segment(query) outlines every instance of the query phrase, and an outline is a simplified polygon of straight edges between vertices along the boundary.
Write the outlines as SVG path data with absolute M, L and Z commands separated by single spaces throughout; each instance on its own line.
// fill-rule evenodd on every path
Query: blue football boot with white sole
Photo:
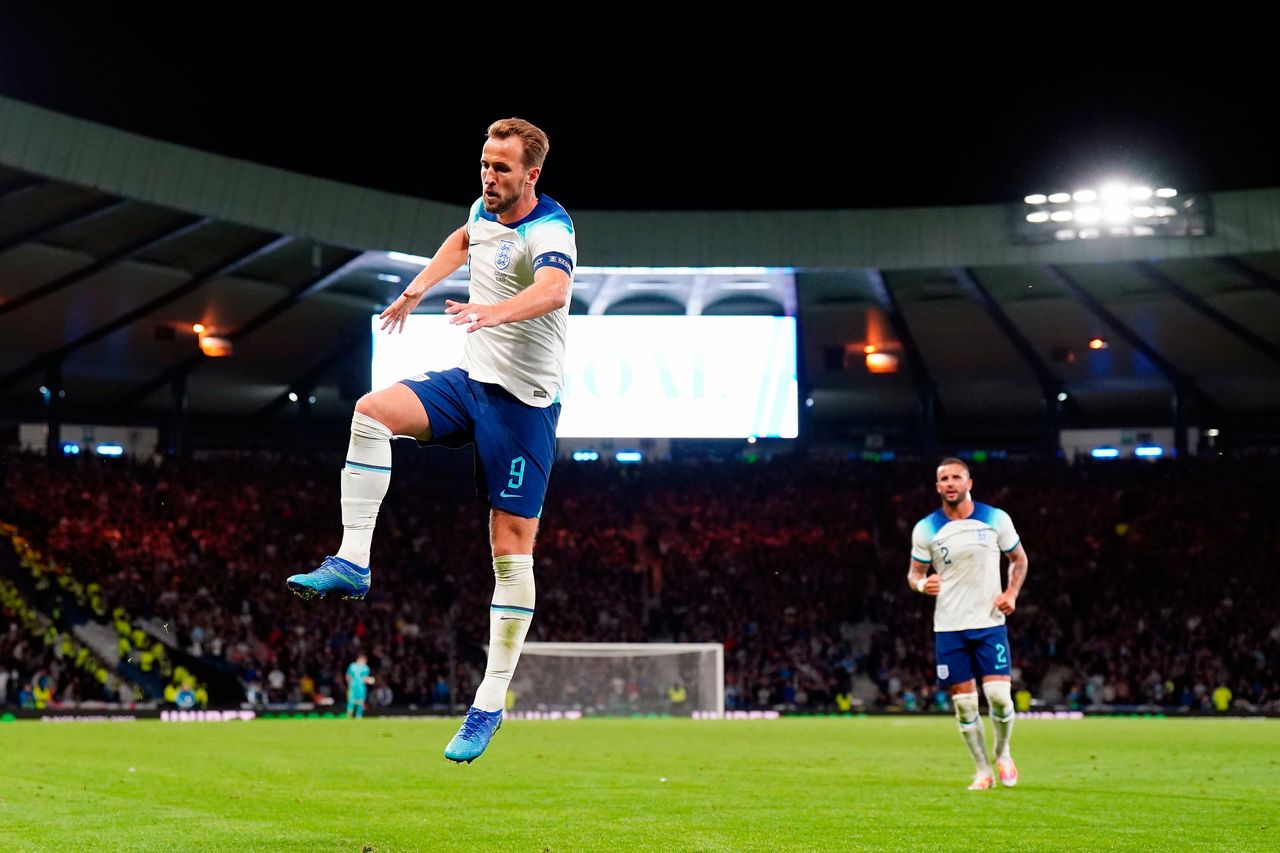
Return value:
M 334 556 L 328 556 L 319 567 L 308 573 L 290 576 L 286 581 L 289 589 L 304 599 L 322 598 L 332 592 L 339 593 L 343 599 L 361 600 L 367 595 L 370 585 L 370 572 L 368 568 L 362 568 L 344 559 Z
M 485 712 L 473 706 L 468 711 L 459 731 L 445 748 L 444 755 L 446 759 L 459 763 L 470 763 L 483 754 L 494 734 L 501 727 L 503 711 Z

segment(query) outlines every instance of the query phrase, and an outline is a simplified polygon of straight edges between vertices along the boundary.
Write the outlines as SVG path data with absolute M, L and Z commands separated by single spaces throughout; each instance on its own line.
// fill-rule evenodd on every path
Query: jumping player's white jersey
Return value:
M 940 509 L 915 524 L 912 536 L 912 559 L 921 564 L 931 564 L 940 576 L 942 588 L 936 600 L 934 631 L 953 631 L 985 628 L 1005 624 L 1005 615 L 992 605 L 1002 591 L 1000 575 L 1000 554 L 1012 551 L 1020 541 L 1009 515 L 1003 511 L 975 501 L 972 514 L 966 519 L 951 519 Z
M 506 226 L 484 209 L 482 198 L 473 204 L 466 229 L 469 242 L 470 301 L 479 304 L 495 304 L 511 298 L 533 284 L 535 271 L 544 265 L 561 269 L 572 277 L 577 255 L 573 224 L 563 207 L 544 194 L 527 217 Z M 467 335 L 461 366 L 476 381 L 498 384 L 526 404 L 543 409 L 558 401 L 563 382 L 568 307 L 563 308 L 533 319 L 486 328 Z

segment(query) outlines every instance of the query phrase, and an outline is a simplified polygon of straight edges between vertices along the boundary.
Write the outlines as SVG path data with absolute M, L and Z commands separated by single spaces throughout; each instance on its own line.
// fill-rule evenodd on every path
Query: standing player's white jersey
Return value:
M 936 601 L 934 631 L 953 631 L 985 628 L 1005 624 L 1005 615 L 993 606 L 994 599 L 1001 594 L 1000 554 L 1012 551 L 1020 541 L 1009 515 L 1003 511 L 975 501 L 972 514 L 966 519 L 951 519 L 940 509 L 918 522 L 912 534 L 912 559 L 922 564 L 932 564 L 941 578 L 941 590 Z
M 535 271 L 544 265 L 561 269 L 572 277 L 577 255 L 573 224 L 563 207 L 544 194 L 529 215 L 507 226 L 483 208 L 483 199 L 474 202 L 466 228 L 469 242 L 470 303 L 495 304 L 511 298 L 533 284 Z M 467 335 L 461 365 L 473 380 L 500 385 L 524 403 L 541 409 L 558 401 L 563 382 L 568 306 L 536 318 L 482 329 Z

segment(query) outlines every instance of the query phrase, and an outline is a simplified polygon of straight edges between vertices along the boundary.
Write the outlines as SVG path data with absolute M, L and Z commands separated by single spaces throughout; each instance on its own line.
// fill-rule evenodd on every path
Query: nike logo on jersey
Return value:
M 505 489 L 500 492 L 500 496 L 506 498 L 518 498 L 522 496 L 514 493 L 508 493 Z

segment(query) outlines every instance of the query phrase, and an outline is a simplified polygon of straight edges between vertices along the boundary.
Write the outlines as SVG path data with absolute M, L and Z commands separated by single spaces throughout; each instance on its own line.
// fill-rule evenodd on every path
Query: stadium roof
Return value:
M 814 399 L 814 421 L 832 426 L 912 424 L 923 405 L 935 406 L 945 424 L 1018 430 L 1041 420 L 1045 401 L 1066 392 L 1065 420 L 1078 423 L 1150 423 L 1168 420 L 1174 387 L 1197 419 L 1266 418 L 1280 409 L 1280 191 L 1267 189 L 1211 194 L 1218 225 L 1210 236 L 1036 244 L 1010 242 L 1008 205 L 862 211 L 683 213 L 574 212 L 592 265 L 783 265 L 796 268 L 804 350 L 803 389 Z M 426 252 L 463 217 L 463 208 L 307 177 L 145 138 L 0 98 L 0 405 L 11 418 L 41 418 L 39 388 L 58 364 L 67 393 L 66 418 L 103 422 L 167 418 L 173 381 L 183 378 L 194 418 L 289 417 L 288 391 L 315 392 L 314 416 L 342 421 L 367 379 L 368 316 L 385 305 L 412 267 L 392 261 L 384 250 Z M 899 373 L 870 375 L 856 356 L 874 338 L 903 357 Z M 234 357 L 208 360 L 196 348 L 195 321 L 234 341 Z M 1088 350 L 1092 337 L 1107 339 L 1106 351 Z

